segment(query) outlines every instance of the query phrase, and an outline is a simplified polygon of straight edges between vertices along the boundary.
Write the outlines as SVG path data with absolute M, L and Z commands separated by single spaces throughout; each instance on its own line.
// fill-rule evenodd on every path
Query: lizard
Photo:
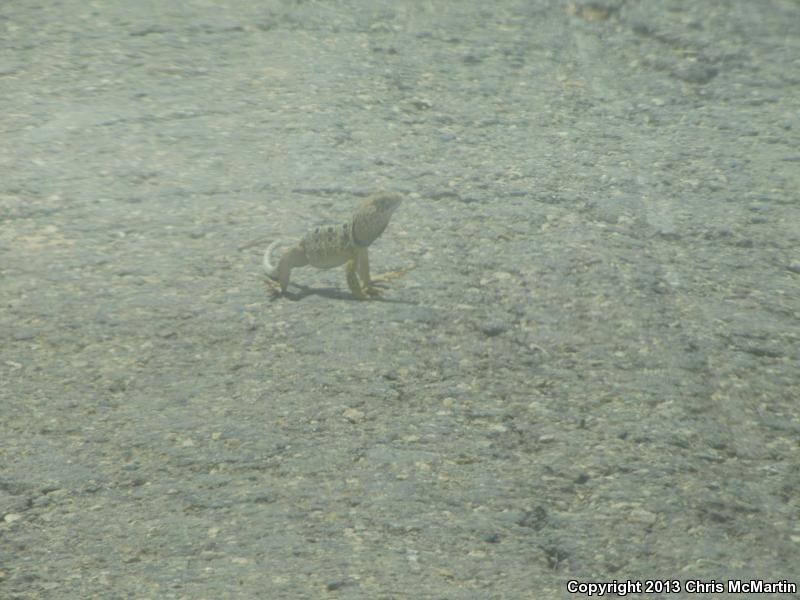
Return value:
M 350 221 L 333 225 L 323 225 L 309 230 L 301 240 L 282 254 L 276 266 L 271 263 L 271 254 L 281 240 L 272 242 L 264 253 L 263 263 L 267 276 L 279 285 L 281 295 L 289 285 L 291 269 L 308 265 L 324 269 L 345 265 L 347 283 L 354 296 L 360 300 L 379 295 L 379 290 L 372 284 L 380 280 L 384 281 L 404 275 L 410 268 L 371 278 L 369 270 L 368 248 L 385 230 L 393 213 L 402 202 L 402 196 L 396 193 L 381 192 L 371 195 L 358 207 Z

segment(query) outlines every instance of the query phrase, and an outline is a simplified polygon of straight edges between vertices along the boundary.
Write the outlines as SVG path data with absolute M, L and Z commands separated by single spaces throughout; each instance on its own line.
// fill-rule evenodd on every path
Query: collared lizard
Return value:
M 376 281 L 389 279 L 404 275 L 410 268 L 371 278 L 369 270 L 368 247 L 383 233 L 393 214 L 402 201 L 402 197 L 395 193 L 377 193 L 367 198 L 358 208 L 349 222 L 332 225 L 323 225 L 308 231 L 298 243 L 284 252 L 277 265 L 273 266 L 270 259 L 271 253 L 281 240 L 274 241 L 264 253 L 263 263 L 267 276 L 280 286 L 280 293 L 284 293 L 290 281 L 290 273 L 293 268 L 309 265 L 324 269 L 345 265 L 347 283 L 354 296 L 359 299 L 378 295 L 378 291 L 373 285 Z

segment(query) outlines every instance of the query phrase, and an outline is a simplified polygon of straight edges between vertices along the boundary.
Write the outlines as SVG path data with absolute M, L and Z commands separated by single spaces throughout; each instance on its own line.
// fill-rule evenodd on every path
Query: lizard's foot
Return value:
M 267 277 L 264 282 L 269 294 L 273 298 L 282 294 L 282 290 L 279 282 Z
M 361 288 L 363 294 L 362 298 L 376 298 L 380 297 L 382 292 L 381 287 L 386 287 L 387 282 L 401 277 L 405 275 L 416 267 L 416 264 L 409 267 L 381 274 L 374 277 L 370 277 L 369 282 L 363 285 Z
M 381 290 L 378 288 L 371 285 L 367 285 L 362 287 L 362 293 L 364 294 L 364 298 L 370 297 L 371 298 L 376 298 L 381 296 Z
M 406 275 L 407 273 L 416 268 L 416 264 L 411 266 L 393 271 L 387 272 L 370 278 L 370 285 L 365 287 L 374 289 L 371 284 L 379 284 L 383 287 L 388 282 Z

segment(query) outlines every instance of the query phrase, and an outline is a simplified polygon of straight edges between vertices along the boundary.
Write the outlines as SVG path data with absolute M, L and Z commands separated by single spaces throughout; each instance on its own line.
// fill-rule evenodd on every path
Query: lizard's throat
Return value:
M 355 245 L 362 247 L 368 247 L 382 234 L 388 224 L 388 222 L 376 227 L 367 227 L 363 228 L 359 227 L 354 223 L 352 229 L 352 238 Z

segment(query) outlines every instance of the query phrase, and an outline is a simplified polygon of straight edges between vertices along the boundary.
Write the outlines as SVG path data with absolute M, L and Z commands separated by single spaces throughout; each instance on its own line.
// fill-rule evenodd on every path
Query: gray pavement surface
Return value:
M 800 580 L 800 4 L 793 0 L 681 2 L 507 0 L 496 3 L 419 1 L 41 2 L 19 0 L 0 5 L 0 599 L 176 598 L 566 599 L 568 581 L 679 580 L 682 590 L 662 597 L 691 597 L 686 581 Z M 380 189 L 403 192 L 407 199 L 370 253 L 373 272 L 418 266 L 388 287 L 382 301 L 353 301 L 341 270 L 297 269 L 289 297 L 271 298 L 259 263 L 265 244 L 239 249 L 255 237 L 297 239 L 312 224 L 346 219 L 363 196 Z

